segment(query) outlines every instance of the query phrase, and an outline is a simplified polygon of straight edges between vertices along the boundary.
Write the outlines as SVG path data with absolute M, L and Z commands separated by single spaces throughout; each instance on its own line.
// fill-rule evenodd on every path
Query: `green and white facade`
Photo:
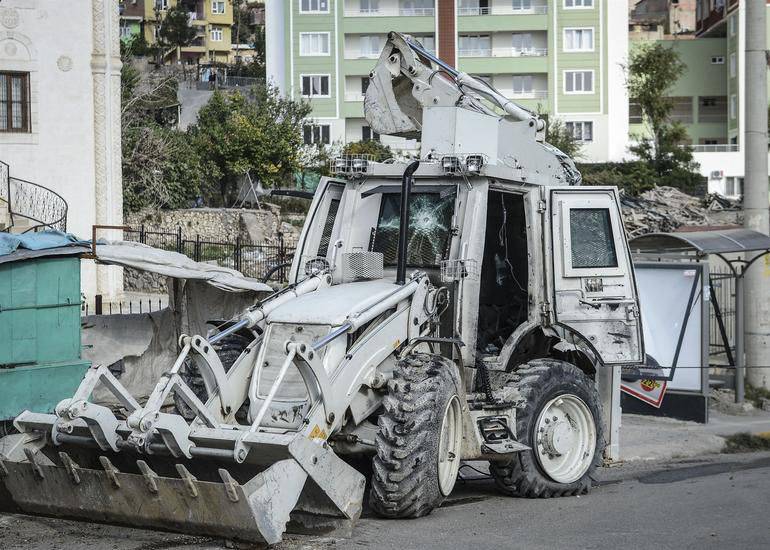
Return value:
M 455 0 L 448 6 L 441 0 L 266 0 L 267 57 L 268 77 L 282 92 L 309 100 L 313 108 L 311 126 L 306 133 L 307 141 L 344 142 L 373 138 L 363 117 L 363 89 L 390 30 L 409 33 L 461 70 L 488 79 L 495 88 L 524 106 L 560 119 L 583 140 L 585 161 L 620 160 L 628 150 L 628 99 L 624 85 L 623 68 L 628 53 L 628 12 L 624 2 L 612 0 Z M 382 141 L 399 149 L 415 149 L 418 144 L 384 135 Z

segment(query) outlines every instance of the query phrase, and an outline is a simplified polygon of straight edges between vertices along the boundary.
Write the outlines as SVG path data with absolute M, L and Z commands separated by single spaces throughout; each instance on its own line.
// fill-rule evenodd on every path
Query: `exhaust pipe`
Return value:
M 420 160 L 416 160 L 408 165 L 402 177 L 402 182 L 400 212 L 400 219 L 397 268 L 396 284 L 404 286 L 406 278 L 407 256 L 409 221 L 409 205 L 411 192 L 413 181 L 413 176 L 420 164 Z

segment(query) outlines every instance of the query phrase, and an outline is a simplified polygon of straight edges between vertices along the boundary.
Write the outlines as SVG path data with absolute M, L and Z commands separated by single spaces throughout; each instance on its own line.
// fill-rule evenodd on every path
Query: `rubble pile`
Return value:
M 692 196 L 672 187 L 660 186 L 645 192 L 638 196 L 632 196 L 621 191 L 621 201 L 624 223 L 629 239 L 651 232 L 672 232 L 684 226 L 721 226 L 738 224 L 739 203 L 711 193 L 704 199 Z

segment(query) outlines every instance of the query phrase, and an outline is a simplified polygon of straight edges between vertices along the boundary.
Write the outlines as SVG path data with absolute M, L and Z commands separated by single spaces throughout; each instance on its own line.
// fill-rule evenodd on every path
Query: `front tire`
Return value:
M 370 507 L 379 515 L 388 518 L 414 518 L 426 515 L 441 504 L 453 489 L 459 471 L 462 434 L 462 404 L 458 390 L 460 384 L 456 366 L 449 360 L 440 356 L 425 354 L 412 354 L 397 363 L 393 378 L 388 385 L 388 393 L 384 400 L 384 410 L 378 420 L 379 432 L 376 438 L 377 453 L 373 460 L 373 473 L 369 498 Z
M 506 494 L 534 498 L 544 498 L 584 494 L 590 489 L 592 474 L 601 463 L 604 446 L 603 425 L 599 397 L 594 382 L 574 365 L 559 360 L 541 359 L 522 365 L 509 377 L 509 383 L 516 387 L 525 403 L 517 409 L 516 430 L 518 441 L 532 448 L 519 453 L 509 463 L 490 463 L 490 471 L 499 489 Z

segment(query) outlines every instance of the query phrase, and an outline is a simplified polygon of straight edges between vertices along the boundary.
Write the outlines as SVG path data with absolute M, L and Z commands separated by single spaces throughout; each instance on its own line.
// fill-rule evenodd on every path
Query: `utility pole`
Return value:
M 744 227 L 766 234 L 770 233 L 769 216 L 770 201 L 768 179 L 768 137 L 767 133 L 768 115 L 766 36 L 766 0 L 745 0 L 745 68 L 746 72 L 744 89 L 745 113 L 745 177 L 743 203 L 744 217 Z M 744 290 L 745 313 L 744 318 L 746 379 L 754 386 L 770 389 L 770 267 L 764 258 L 756 261 L 746 272 Z M 736 375 L 736 398 L 742 388 L 738 388 Z M 753 259 L 754 254 L 749 253 L 745 260 Z

